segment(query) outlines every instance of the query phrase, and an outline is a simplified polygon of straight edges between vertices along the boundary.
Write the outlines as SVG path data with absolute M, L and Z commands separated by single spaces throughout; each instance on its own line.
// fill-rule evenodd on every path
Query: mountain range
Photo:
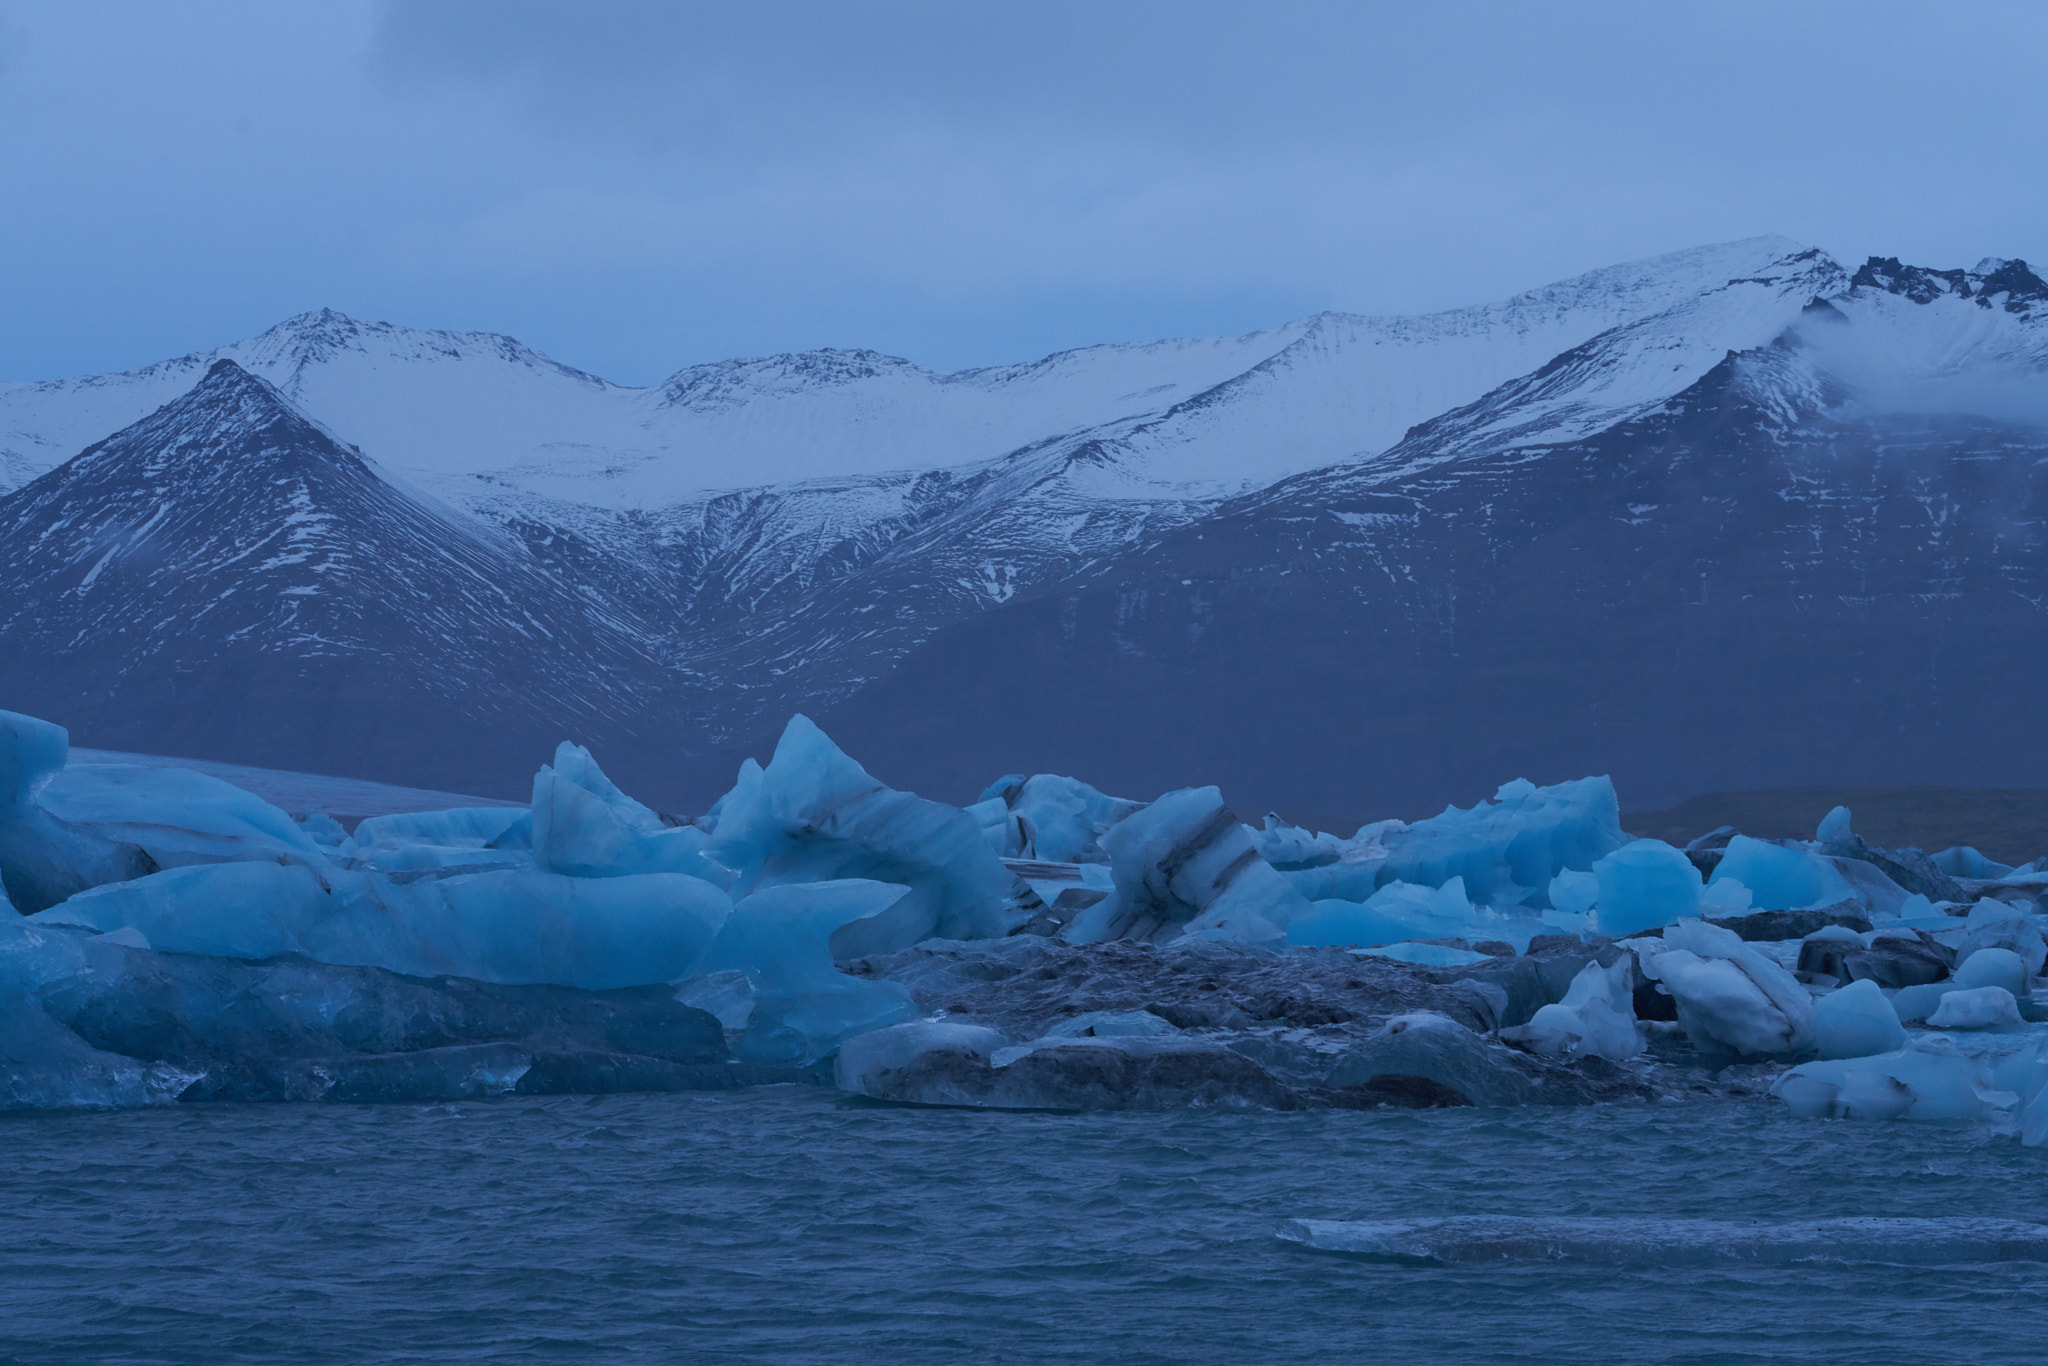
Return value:
M 1867 781 L 2027 786 L 2045 730 L 2041 477 L 2048 450 L 2048 287 L 2020 261 L 1934 271 L 1875 257 L 1853 273 L 1813 248 L 1765 237 L 1613 267 L 1490 305 L 1411 319 L 1323 314 L 1245 337 L 1084 348 L 1026 365 L 943 374 L 867 351 L 825 351 L 691 367 L 650 388 L 617 387 L 493 335 L 417 331 L 318 311 L 239 344 L 125 373 L 0 387 L 0 706 L 59 719 L 84 743 L 496 794 L 516 791 L 558 738 L 585 740 L 626 785 L 680 811 L 708 801 L 793 710 L 806 710 L 888 782 L 963 801 L 1003 771 L 1069 771 L 1133 796 L 1213 780 L 1244 809 L 1282 805 L 1344 821 L 1474 801 L 1502 780 L 1612 772 L 1635 806 L 1731 787 Z

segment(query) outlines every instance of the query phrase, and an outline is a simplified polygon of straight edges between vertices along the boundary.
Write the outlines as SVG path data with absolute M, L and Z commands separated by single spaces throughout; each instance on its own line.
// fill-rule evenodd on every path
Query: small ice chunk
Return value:
M 1991 860 L 1971 846 L 1955 846 L 1940 851 L 1932 856 L 1932 860 L 1939 869 L 1951 877 L 1982 881 L 1996 879 L 2014 871 L 2011 866 Z
M 2024 1026 L 2014 995 L 2002 986 L 1988 986 L 1975 988 L 1958 988 L 1944 994 L 1935 1010 L 1927 1019 L 1928 1026 L 1944 1029 L 2013 1031 Z
M 1825 844 L 1848 838 L 1852 835 L 1850 807 L 1837 805 L 1820 821 L 1815 838 L 1818 843 Z
M 1464 1216 L 1381 1221 L 1288 1220 L 1276 1236 L 1319 1250 L 1437 1264 L 1574 1261 L 1612 1265 L 1691 1267 L 1723 1262 L 1788 1265 L 1816 1261 L 1864 1261 L 1894 1265 L 1976 1264 L 1987 1260 L 2048 1262 L 2048 1225 L 1971 1217 L 1921 1218 L 1840 1217 L 1771 1223 L 1754 1220 L 1675 1219 L 1659 1215 L 1653 1218 Z
M 1966 989 L 1994 986 L 2003 987 L 2016 998 L 2027 995 L 2030 985 L 2027 965 L 2020 955 L 2009 949 L 1994 947 L 1978 949 L 1958 966 L 1952 980 L 1955 988 Z
M 1561 1002 L 1543 1005 L 1516 1037 L 1544 1056 L 1569 1058 L 1599 1056 L 1618 1061 L 1636 1056 L 1643 1048 L 1633 1008 L 1634 959 L 1624 953 L 1609 967 L 1591 961 L 1577 973 Z
M 1827 994 L 1813 1006 L 1814 1042 L 1822 1059 L 1841 1059 L 1863 1057 L 1895 1051 L 1903 1046 L 1907 1035 L 1892 1006 L 1874 980 L 1860 980 Z
M 834 1064 L 834 1079 L 841 1090 L 877 1097 L 889 1096 L 891 1077 L 918 1062 L 938 1055 L 985 1063 L 1008 1042 L 1000 1033 L 984 1027 L 958 1023 L 918 1021 L 872 1030 L 843 1043 Z
M 1139 1037 L 1173 1033 L 1177 1030 L 1170 1022 L 1146 1010 L 1120 1012 L 1091 1012 L 1060 1022 L 1046 1031 L 1047 1037 Z
M 1422 966 L 1441 967 L 1456 967 L 1489 961 L 1489 955 L 1445 945 L 1419 942 L 1398 942 L 1393 944 L 1353 950 L 1357 956 L 1373 956 Z
M 1797 1117 L 1930 1121 L 1984 1119 L 2016 1105 L 2017 1095 L 1994 1088 L 1990 1064 L 1983 1058 L 1956 1050 L 1953 1039 L 1943 1036 L 1921 1036 L 1902 1049 L 1871 1057 L 1803 1063 L 1782 1075 L 1771 1089 Z
M 2017 908 L 1995 900 L 1986 899 L 1973 906 L 1967 920 L 1967 930 L 1957 950 L 1958 967 L 1964 965 L 1978 952 L 1994 947 L 2011 950 L 2022 960 L 2029 975 L 2039 975 L 2048 961 L 2048 943 L 2026 914 Z

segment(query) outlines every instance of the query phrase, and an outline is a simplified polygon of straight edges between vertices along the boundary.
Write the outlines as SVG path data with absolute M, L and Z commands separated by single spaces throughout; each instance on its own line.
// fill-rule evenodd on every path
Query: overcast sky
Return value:
M 1855 261 L 1873 252 L 1946 268 L 1991 254 L 2048 259 L 2048 3 L 1365 3 L 1063 3 L 520 3 L 514 2 L 0 3 L 0 378 L 29 379 L 125 368 L 234 340 L 319 305 L 410 325 L 510 333 L 568 363 L 632 384 L 708 359 L 825 346 L 869 346 L 944 368 L 1013 361 L 1099 341 L 1242 332 L 1319 310 L 1413 313 L 1480 302 L 1605 264 L 1713 241 L 1779 231 Z

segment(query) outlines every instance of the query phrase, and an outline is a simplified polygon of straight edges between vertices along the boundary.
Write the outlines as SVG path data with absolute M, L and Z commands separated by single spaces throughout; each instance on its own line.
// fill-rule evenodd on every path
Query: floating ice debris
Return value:
M 1374 822 L 1346 840 L 1269 818 L 1257 830 L 1239 823 L 1216 788 L 1182 789 L 1143 807 L 1056 775 L 1007 778 L 968 811 L 886 788 L 799 716 L 766 766 L 745 760 L 731 790 L 695 821 L 660 815 L 616 788 L 587 751 L 566 743 L 538 773 L 527 808 L 464 808 L 366 819 L 352 834 L 330 819 L 288 816 L 229 785 L 178 770 L 67 766 L 66 733 L 30 717 L 0 715 L 0 1105 L 142 1104 L 179 1095 L 421 1097 L 734 1083 L 733 1077 L 809 1075 L 838 1052 L 854 1090 L 892 1100 L 1015 1108 L 1517 1105 L 1756 1090 L 1761 1069 L 1697 1069 L 1733 1056 L 1795 1060 L 1779 1091 L 1797 1113 L 1955 1118 L 2015 1115 L 2026 1142 L 2048 1141 L 2033 975 L 2048 957 L 2035 908 L 2048 871 L 1956 880 L 1914 850 L 1876 850 L 1836 820 L 1816 846 L 1746 841 L 1730 829 L 1681 850 L 1621 836 L 1608 781 L 1503 785 L 1494 801 L 1414 824 Z M 1667 996 L 1681 1028 L 1647 1051 L 1634 1011 Z M 531 1014 L 547 1000 L 582 1022 L 566 1035 Z M 472 1023 L 420 1034 L 404 1020 Z M 1999 870 L 1954 854 L 1962 873 Z
M 1836 1218 L 1776 1221 L 1639 1218 L 1529 1218 L 1475 1216 L 1377 1221 L 1288 1220 L 1276 1236 L 1315 1249 L 1411 1262 L 1452 1264 L 1570 1260 L 1622 1265 L 1695 1266 L 1726 1262 L 1787 1263 L 1805 1261 L 1876 1262 L 1929 1265 L 2048 1260 L 2048 1225 L 1985 1218 Z

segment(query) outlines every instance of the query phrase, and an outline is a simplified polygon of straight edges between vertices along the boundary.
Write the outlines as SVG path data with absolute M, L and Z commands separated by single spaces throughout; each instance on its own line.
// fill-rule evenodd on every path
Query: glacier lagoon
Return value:
M 0 1312 L 10 1361 L 335 1362 L 541 1359 L 943 1363 L 1340 1361 L 1814 1363 L 2022 1361 L 2037 1356 L 2043 1266 L 2022 1262 L 1921 1262 L 1908 1239 L 1896 1259 L 1757 1264 L 1519 1260 L 1431 1267 L 1314 1250 L 1280 1237 L 1288 1222 L 1488 1214 L 1543 1219 L 2029 1218 L 2038 1208 L 2045 1155 L 1990 1136 L 1981 1125 L 1810 1123 L 1758 1104 L 1234 1113 L 1041 1114 L 893 1107 L 805 1085 L 708 1094 L 520 1098 L 432 1105 L 216 1105 L 0 1117 L 10 1156 L 9 1198 L 0 1209 Z
M 2040 866 L 1869 846 L 1839 808 L 1807 842 L 1711 832 L 1684 848 L 1624 835 L 1609 782 L 1508 783 L 1474 807 L 1340 835 L 1240 821 L 1213 787 L 1125 801 L 1059 775 L 1006 775 L 966 809 L 887 789 L 804 718 L 705 815 L 685 821 L 634 802 L 573 744 L 539 770 L 529 806 L 394 812 L 345 828 L 197 772 L 72 762 L 61 728 L 0 713 L 0 873 L 15 912 L 0 919 L 0 1107 L 20 1155 L 6 1306 L 25 1360 L 178 1351 L 305 1360 L 599 1350 L 745 1355 L 922 1359 L 1186 1359 L 1175 1325 L 1202 1318 L 1205 1356 L 1254 1361 L 1289 1344 L 1516 1361 L 1611 1341 L 1613 1361 L 1640 1359 L 1641 1333 L 1698 1360 L 1865 1359 L 1874 1346 L 2007 1353 L 2042 1274 L 2048 1228 L 2031 1221 L 2048 1126 Z M 1520 1220 L 1434 1229 L 1445 1266 L 1362 1255 L 1417 1219 Z M 1916 1296 L 1873 1304 L 1904 1266 Z

